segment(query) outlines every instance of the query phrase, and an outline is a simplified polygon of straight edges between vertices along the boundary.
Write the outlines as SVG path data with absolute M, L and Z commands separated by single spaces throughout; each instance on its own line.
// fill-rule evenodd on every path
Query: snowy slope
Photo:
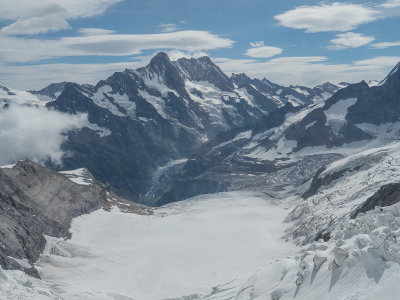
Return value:
M 116 207 L 109 212 L 101 210 L 74 219 L 71 230 L 73 239 L 66 240 L 47 237 L 47 247 L 36 265 L 44 282 L 30 281 L 30 287 L 26 291 L 22 282 L 7 274 L 7 287 L 14 283 L 13 288 L 24 300 L 45 290 L 44 299 L 60 296 L 66 299 L 151 299 L 177 298 L 190 295 L 191 299 L 302 299 L 394 299 L 400 291 L 397 282 L 399 278 L 400 249 L 397 243 L 400 227 L 400 204 L 358 215 L 356 219 L 350 221 L 350 213 L 384 184 L 399 181 L 400 145 L 396 143 L 384 147 L 373 149 L 338 160 L 327 167 L 318 175 L 322 178 L 347 169 L 343 176 L 320 188 L 317 194 L 305 200 L 291 198 L 284 202 L 269 200 L 253 193 L 224 193 L 198 197 L 159 208 L 154 216 L 144 216 L 122 213 Z M 300 250 L 290 242 L 282 240 L 284 233 L 289 237 L 299 228 L 303 228 L 297 240 L 314 236 L 315 229 L 323 228 L 332 217 L 336 219 L 330 228 L 332 238 L 328 241 L 311 242 Z M 300 203 L 289 215 L 288 223 L 283 223 L 292 204 Z
M 14 299 L 23 300 L 51 300 L 61 299 L 52 291 L 51 292 L 51 287 L 42 281 L 38 279 L 28 276 L 24 272 L 20 271 L 15 271 L 3 270 L 0 266 L 0 299 L 9 300 L 16 300 Z
M 332 239 L 327 242 L 319 241 L 306 246 L 296 254 L 283 260 L 280 275 L 271 280 L 271 272 L 269 266 L 257 272 L 238 289 L 234 293 L 232 298 L 241 300 L 250 299 L 258 300 L 265 299 L 279 300 L 296 299 L 300 300 L 319 299 L 323 300 L 334 299 L 370 300 L 377 299 L 388 300 L 397 299 L 400 292 L 400 287 L 398 283 L 400 279 L 400 248 L 397 240 L 400 234 L 400 204 L 396 204 L 389 207 L 379 208 L 360 215 L 354 220 L 347 219 L 337 225 L 333 233 Z
M 316 189 L 298 206 L 289 214 L 288 220 L 295 221 L 288 231 L 287 236 L 292 238 L 301 243 L 309 242 L 321 232 L 326 231 L 333 227 L 339 221 L 346 216 L 350 214 L 361 204 L 376 192 L 384 184 L 400 182 L 400 143 L 396 142 L 385 147 L 375 148 L 353 155 L 337 161 L 327 166 L 324 171 L 314 177 L 314 181 Z
M 48 237 L 46 250 L 36 265 L 44 281 L 52 286 L 57 293 L 66 299 L 142 299 L 163 299 L 195 294 L 210 295 L 214 286 L 226 284 L 234 285 L 239 283 L 260 266 L 270 263 L 294 251 L 296 247 L 283 241 L 281 237 L 286 226 L 282 222 L 287 212 L 286 205 L 275 203 L 256 194 L 242 193 L 225 193 L 199 197 L 160 208 L 153 217 L 122 213 L 117 209 L 107 212 L 102 210 L 74 219 L 71 230 L 73 238 L 65 241 Z

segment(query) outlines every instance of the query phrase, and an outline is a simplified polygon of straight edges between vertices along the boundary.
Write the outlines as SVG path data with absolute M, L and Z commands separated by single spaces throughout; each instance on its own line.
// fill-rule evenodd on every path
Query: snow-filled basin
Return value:
M 213 286 L 226 283 L 236 279 L 240 281 L 260 267 L 273 262 L 295 251 L 296 247 L 281 240 L 285 226 L 282 222 L 287 213 L 283 205 L 274 204 L 254 193 L 220 193 L 196 198 L 168 205 L 159 209 L 154 216 L 145 216 L 123 213 L 116 209 L 109 212 L 101 210 L 74 219 L 72 223 L 72 239 L 66 241 L 53 239 L 49 239 L 45 252 L 37 264 L 42 279 L 54 286 L 59 294 L 67 299 L 126 299 L 121 297 L 145 300 L 163 299 L 199 293 L 209 294 Z

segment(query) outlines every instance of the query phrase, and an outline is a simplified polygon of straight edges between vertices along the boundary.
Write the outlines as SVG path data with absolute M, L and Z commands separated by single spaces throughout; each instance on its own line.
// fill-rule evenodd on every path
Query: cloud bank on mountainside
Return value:
M 56 164 L 61 164 L 62 159 L 65 154 L 61 147 L 62 143 L 67 139 L 66 132 L 75 129 L 83 128 L 88 122 L 86 114 L 71 115 L 49 110 L 45 108 L 12 105 L 7 109 L 0 110 L 0 154 L 0 165 L 6 165 L 22 159 L 28 158 L 41 163 L 49 160 Z

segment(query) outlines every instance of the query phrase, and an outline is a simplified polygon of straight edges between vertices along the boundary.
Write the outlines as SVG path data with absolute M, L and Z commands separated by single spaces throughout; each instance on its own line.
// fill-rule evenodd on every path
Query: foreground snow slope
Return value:
M 282 222 L 287 213 L 284 204 L 275 204 L 256 194 L 248 193 L 223 193 L 198 197 L 162 207 L 152 216 L 144 216 L 123 213 L 116 209 L 109 212 L 101 210 L 74 219 L 71 229 L 73 239 L 67 240 L 49 238 L 45 252 L 36 265 L 43 280 L 52 285 L 56 292 L 65 299 L 126 299 L 120 297 L 129 297 L 135 299 L 162 299 L 197 294 L 208 294 L 212 292 L 212 287 L 236 280 L 240 282 L 261 266 L 274 262 L 295 251 L 296 247 L 281 240 L 285 227 Z M 275 281 L 279 279 L 281 270 L 275 267 L 273 272 Z
M 306 246 L 296 255 L 285 260 L 285 267 L 280 277 L 280 283 L 272 289 L 267 284 L 270 280 L 270 270 L 266 268 L 254 274 L 234 295 L 235 299 L 250 299 L 259 300 L 263 299 L 282 300 L 288 299 L 305 300 L 313 299 L 326 300 L 334 299 L 353 300 L 390 300 L 399 298 L 400 290 L 399 282 L 400 278 L 400 245 L 398 239 L 400 235 L 400 203 L 388 207 L 378 208 L 365 214 L 361 213 L 354 219 L 346 218 L 336 226 L 332 234 L 332 239 L 327 242 L 314 242 Z
M 292 221 L 292 225 L 287 232 L 287 236 L 292 238 L 298 243 L 304 243 L 311 242 L 318 234 L 328 231 L 344 217 L 350 214 L 360 205 L 380 189 L 381 186 L 391 183 L 396 183 L 400 181 L 400 142 L 395 142 L 383 147 L 375 148 L 353 155 L 337 161 L 327 166 L 325 170 L 315 177 L 312 186 L 315 186 L 314 192 L 301 202 L 288 216 L 287 220 Z
M 60 299 L 51 289 L 47 284 L 40 280 L 27 275 L 23 272 L 18 270 L 3 270 L 0 266 L 0 299 L 5 300 L 13 300 L 17 299 L 20 300 L 24 299 L 29 300 L 53 300 Z

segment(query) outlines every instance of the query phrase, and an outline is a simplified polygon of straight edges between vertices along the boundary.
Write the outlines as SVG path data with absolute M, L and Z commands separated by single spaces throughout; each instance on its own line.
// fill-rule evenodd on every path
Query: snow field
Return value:
M 212 292 L 212 287 L 236 280 L 240 281 L 261 266 L 279 260 L 295 250 L 295 246 L 281 240 L 285 227 L 282 221 L 287 213 L 283 204 L 275 204 L 253 193 L 240 193 L 236 192 L 207 195 L 168 205 L 159 209 L 154 216 L 144 216 L 122 213 L 117 208 L 109 212 L 101 210 L 74 219 L 71 228 L 72 240 L 65 240 L 48 238 L 47 248 L 36 265 L 44 281 L 54 287 L 56 292 L 66 299 L 115 299 L 115 297 L 130 297 L 134 299 L 163 299 L 195 294 L 207 295 Z

